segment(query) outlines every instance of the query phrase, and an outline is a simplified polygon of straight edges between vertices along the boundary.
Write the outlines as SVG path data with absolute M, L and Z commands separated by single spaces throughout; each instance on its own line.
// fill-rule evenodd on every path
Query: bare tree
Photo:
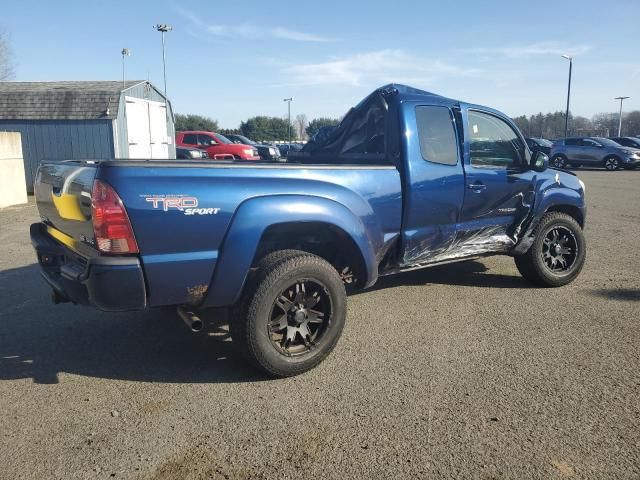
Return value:
M 293 123 L 295 128 L 296 133 L 296 137 L 300 140 L 305 140 L 307 136 L 306 133 L 306 128 L 308 124 L 308 120 L 306 114 L 298 114 L 295 119 Z
M 7 35 L 0 29 L 0 81 L 6 81 L 12 79 L 14 75 L 13 63 L 12 62 L 11 53 L 8 42 Z

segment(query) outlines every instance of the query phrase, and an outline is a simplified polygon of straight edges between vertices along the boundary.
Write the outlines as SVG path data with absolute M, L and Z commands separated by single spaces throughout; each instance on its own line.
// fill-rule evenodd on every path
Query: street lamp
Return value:
M 127 48 L 123 48 L 121 52 L 122 56 L 122 74 L 123 90 L 125 87 L 125 56 L 129 56 L 131 55 L 131 51 Z
M 172 30 L 172 26 L 165 24 L 157 24 L 154 28 L 162 34 L 162 48 L 163 68 L 164 90 L 164 95 L 166 100 L 167 95 L 166 80 L 166 71 L 165 48 L 165 33 L 166 33 Z
M 569 60 L 569 74 L 568 81 L 567 102 L 566 107 L 565 126 L 564 137 L 566 138 L 568 134 L 568 123 L 569 113 L 570 93 L 571 87 L 572 65 L 572 57 L 568 55 L 562 55 L 562 58 Z
M 288 103 L 288 140 L 290 144 L 291 142 L 291 102 L 293 101 L 293 97 L 289 97 L 291 98 L 286 98 L 282 100 Z
M 618 133 L 618 137 L 622 136 L 621 135 L 622 117 L 622 105 L 624 100 L 627 99 L 632 98 L 628 96 L 622 96 L 620 97 L 616 97 L 613 99 L 620 100 L 619 120 Z

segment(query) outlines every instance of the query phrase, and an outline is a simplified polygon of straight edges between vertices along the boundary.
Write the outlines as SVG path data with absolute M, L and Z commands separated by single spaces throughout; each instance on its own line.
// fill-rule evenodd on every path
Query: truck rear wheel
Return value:
M 301 251 L 286 250 L 270 253 L 260 262 L 254 278 L 249 282 L 237 316 L 230 321 L 233 341 L 250 363 L 268 374 L 279 377 L 287 377 L 303 373 L 315 367 L 333 350 L 342 332 L 346 315 L 346 294 L 344 285 L 336 269 L 322 258 Z
M 543 216 L 534 233 L 535 240 L 530 248 L 525 254 L 515 257 L 516 266 L 523 277 L 534 284 L 546 287 L 557 287 L 565 285 L 573 281 L 579 274 L 584 264 L 586 257 L 586 243 L 582 229 L 575 219 L 566 214 L 558 212 L 550 212 Z

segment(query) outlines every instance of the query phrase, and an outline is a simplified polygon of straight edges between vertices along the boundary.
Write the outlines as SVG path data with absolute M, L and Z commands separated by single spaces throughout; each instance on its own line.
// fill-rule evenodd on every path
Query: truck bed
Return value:
M 98 179 L 114 188 L 125 206 L 140 250 L 138 257 L 144 273 L 149 306 L 207 302 L 212 305 L 230 302 L 231 290 L 225 291 L 224 283 L 231 285 L 239 279 L 231 278 L 253 259 L 239 258 L 239 251 L 253 243 L 265 216 L 278 215 L 284 210 L 288 218 L 306 221 L 333 215 L 308 198 L 334 203 L 338 209 L 346 209 L 362 225 L 358 227 L 374 252 L 382 252 L 390 240 L 399 234 L 401 222 L 402 196 L 399 172 L 393 166 L 339 165 L 323 165 L 154 160 L 129 160 L 42 162 L 35 188 L 36 201 L 44 223 L 58 240 L 65 239 L 66 246 L 84 257 L 100 256 L 94 241 L 91 214 L 91 194 L 93 181 Z M 216 275 L 225 275 L 223 286 L 208 294 Z M 239 211 L 243 223 L 229 235 L 229 227 Z M 237 248 L 238 254 L 224 255 L 223 265 L 218 265 L 219 251 L 226 246 L 227 254 Z

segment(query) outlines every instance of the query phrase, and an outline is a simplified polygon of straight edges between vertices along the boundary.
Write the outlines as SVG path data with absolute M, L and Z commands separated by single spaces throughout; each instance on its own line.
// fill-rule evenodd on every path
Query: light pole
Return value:
M 282 100 L 288 103 L 288 140 L 290 144 L 291 142 L 291 102 L 293 101 L 293 97 L 289 97 L 291 98 L 286 98 Z
M 571 87 L 572 65 L 572 57 L 568 55 L 562 55 L 562 58 L 569 60 L 569 75 L 568 79 L 567 102 L 566 107 L 565 126 L 564 137 L 566 138 L 568 134 L 568 123 L 569 115 L 570 93 Z
M 619 97 L 616 97 L 613 99 L 620 100 L 619 120 L 618 133 L 618 137 L 622 136 L 621 135 L 622 117 L 622 111 L 623 101 L 630 98 L 632 98 L 628 96 L 623 96 Z
M 166 33 L 172 30 L 172 26 L 165 24 L 158 24 L 154 27 L 157 31 L 161 32 L 162 36 L 162 48 L 163 68 L 164 90 L 164 95 L 166 100 L 167 95 L 166 80 L 166 70 L 165 47 L 165 33 Z
M 128 48 L 123 48 L 121 52 L 122 56 L 122 74 L 123 90 L 125 87 L 125 56 L 130 56 L 131 52 Z

